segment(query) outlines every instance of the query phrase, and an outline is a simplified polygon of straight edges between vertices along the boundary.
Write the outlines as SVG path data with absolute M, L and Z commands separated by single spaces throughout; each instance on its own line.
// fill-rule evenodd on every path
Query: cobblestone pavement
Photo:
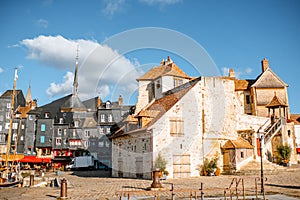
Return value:
M 176 199 L 190 199 L 191 194 L 193 199 L 198 198 L 201 194 L 199 189 L 202 181 L 205 199 L 224 199 L 224 189 L 229 187 L 233 179 L 240 180 L 239 185 L 239 198 L 242 199 L 242 195 L 241 191 L 242 185 L 242 178 L 244 179 L 245 191 L 247 196 L 256 197 L 255 190 L 255 178 L 260 176 L 251 175 L 245 176 L 222 175 L 215 177 L 205 177 L 163 180 L 162 182 L 165 189 L 160 191 L 150 191 L 146 189 L 151 185 L 152 181 L 150 180 L 129 179 L 111 178 L 103 177 L 108 172 L 100 171 L 78 171 L 74 172 L 64 172 L 59 176 L 53 172 L 46 173 L 45 176 L 51 179 L 58 178 L 56 179 L 66 178 L 68 181 L 67 195 L 68 199 L 81 200 L 85 199 L 89 200 L 104 199 L 120 199 L 121 194 L 123 199 L 128 199 L 128 194 L 131 199 L 154 199 L 155 195 L 160 199 L 171 199 L 171 184 L 174 184 L 175 196 Z M 277 172 L 277 174 L 267 175 L 267 180 L 265 183 L 265 190 L 267 195 L 267 199 L 300 199 L 300 165 L 296 169 Z M 22 188 L 8 188 L 0 190 L 0 200 L 6 199 L 13 200 L 21 199 L 24 200 L 53 200 L 60 197 L 60 187 L 24 187 Z M 227 200 L 230 195 L 230 190 L 226 190 Z M 232 187 L 234 188 L 236 183 L 234 182 Z M 232 199 L 236 199 L 236 193 Z M 260 184 L 258 188 L 260 192 Z

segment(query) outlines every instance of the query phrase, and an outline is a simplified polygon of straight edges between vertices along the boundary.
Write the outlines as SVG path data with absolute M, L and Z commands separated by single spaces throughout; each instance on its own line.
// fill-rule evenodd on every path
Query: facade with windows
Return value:
M 270 69 L 266 58 L 262 62 L 262 73 L 254 80 L 239 80 L 235 78 L 233 70 L 229 71 L 229 76 L 217 77 L 204 77 L 192 78 L 187 76 L 169 57 L 167 61 L 162 61 L 160 66 L 155 67 L 138 79 L 139 85 L 139 92 L 136 112 L 132 115 L 127 117 L 126 122 L 112 137 L 112 161 L 113 169 L 112 173 L 113 177 L 151 178 L 152 169 L 159 154 L 167 161 L 166 168 L 171 178 L 199 176 L 198 166 L 202 164 L 206 158 L 211 159 L 217 154 L 219 158 L 218 165 L 222 170 L 236 171 L 251 160 L 255 160 L 262 156 L 272 162 L 276 156 L 276 147 L 281 144 L 293 144 L 294 133 L 292 128 L 293 124 L 289 122 L 289 108 L 287 94 L 287 85 Z M 259 153 L 257 141 L 264 133 L 264 152 Z M 240 144 L 234 147 L 234 152 L 239 152 L 239 157 L 233 156 L 228 144 L 237 142 Z M 291 163 L 296 162 L 292 154 Z
M 11 100 L 12 96 L 12 90 L 8 90 L 0 96 L 0 154 L 4 154 L 6 153 L 6 149 L 8 137 L 8 134 L 10 126 L 10 118 L 12 113 L 12 109 L 16 111 L 17 107 L 20 106 L 25 106 L 25 99 L 22 91 L 20 90 L 16 90 L 15 97 L 14 109 L 12 107 Z M 16 150 L 17 153 L 24 153 L 24 146 L 26 138 L 25 132 L 26 128 L 26 119 L 19 120 L 21 119 L 15 116 L 12 124 L 11 143 L 11 152 L 12 154 Z M 16 143 L 17 139 L 19 141 Z M 17 147 L 15 146 L 17 143 Z

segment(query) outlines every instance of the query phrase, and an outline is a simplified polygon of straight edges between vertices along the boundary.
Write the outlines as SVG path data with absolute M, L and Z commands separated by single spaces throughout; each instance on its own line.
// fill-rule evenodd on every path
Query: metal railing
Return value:
M 276 122 L 272 124 L 273 125 L 265 130 L 264 139 L 264 144 L 267 144 L 278 131 L 282 128 L 283 120 L 286 120 L 283 118 L 278 118 Z

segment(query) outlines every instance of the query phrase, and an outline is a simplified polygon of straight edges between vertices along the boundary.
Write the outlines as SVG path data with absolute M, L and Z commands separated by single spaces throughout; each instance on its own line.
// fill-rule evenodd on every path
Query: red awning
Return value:
M 296 149 L 297 153 L 299 153 L 300 155 L 300 147 L 297 147 Z
M 51 162 L 51 158 L 44 158 L 33 156 L 23 156 L 25 157 L 18 162 L 29 163 L 47 163 Z

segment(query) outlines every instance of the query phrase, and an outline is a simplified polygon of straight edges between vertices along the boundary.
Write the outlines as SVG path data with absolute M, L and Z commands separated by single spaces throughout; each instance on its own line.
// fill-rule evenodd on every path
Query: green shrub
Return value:
M 168 171 L 167 173 L 166 168 L 167 160 L 162 157 L 160 153 L 159 153 L 156 159 L 155 158 L 154 168 L 159 168 L 161 169 L 163 173 L 168 174 Z
M 292 150 L 291 147 L 290 147 L 287 145 L 282 145 L 277 148 L 280 160 L 280 163 L 285 164 L 289 162 L 290 160 Z
M 216 156 L 209 160 L 210 159 L 205 158 L 202 165 L 199 165 L 198 169 L 200 173 L 200 175 L 205 176 L 209 175 L 214 174 L 218 166 L 217 167 L 217 163 L 219 159 L 218 155 L 216 155 Z

